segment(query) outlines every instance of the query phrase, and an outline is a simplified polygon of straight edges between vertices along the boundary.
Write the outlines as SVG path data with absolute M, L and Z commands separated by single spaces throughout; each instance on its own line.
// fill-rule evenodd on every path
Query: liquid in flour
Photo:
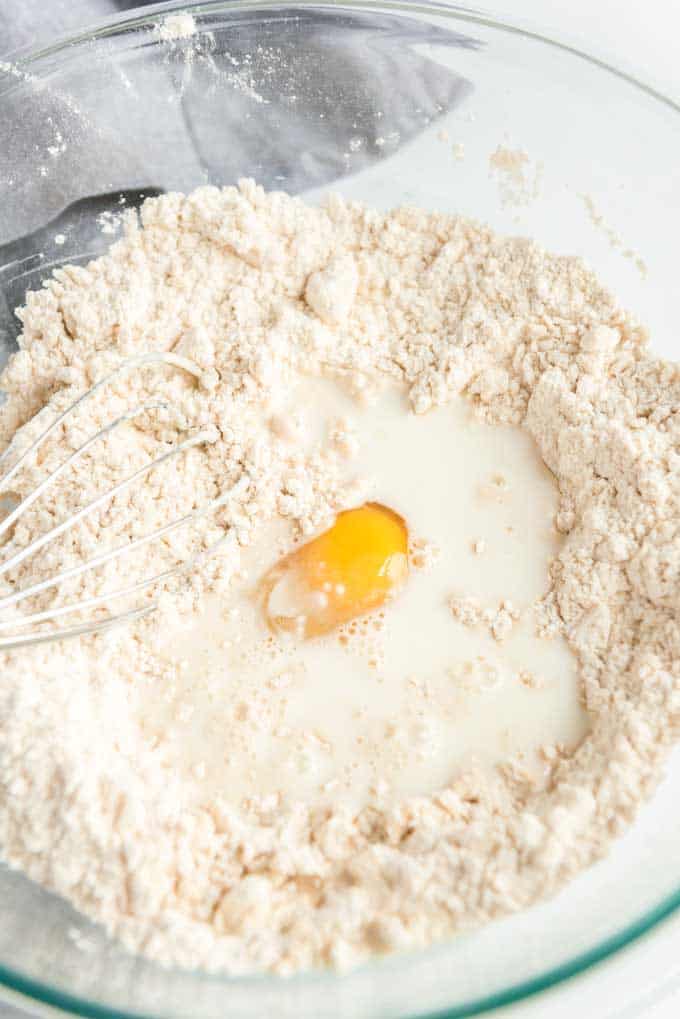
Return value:
M 197 795 L 221 797 L 235 804 L 248 797 L 279 794 L 285 798 L 344 799 L 355 805 L 376 794 L 384 797 L 431 793 L 472 763 L 488 768 L 520 753 L 529 769 L 541 771 L 539 748 L 546 744 L 576 745 L 586 733 L 586 716 L 579 703 L 576 662 L 564 640 L 537 638 L 531 605 L 548 587 L 548 565 L 561 541 L 552 523 L 557 503 L 556 486 L 529 437 L 518 429 L 487 426 L 476 419 L 464 399 L 421 416 L 411 414 L 400 392 L 386 390 L 372 406 L 360 406 L 335 383 L 315 379 L 301 385 L 292 402 L 303 421 L 309 443 L 322 441 L 338 418 L 353 422 L 360 448 L 347 461 L 347 476 L 368 479 L 370 498 L 403 516 L 412 539 L 437 552 L 427 569 L 412 568 L 407 582 L 394 600 L 327 635 L 307 640 L 271 632 L 256 593 L 258 580 L 297 545 L 284 520 L 269 526 L 244 556 L 242 573 L 225 597 L 210 596 L 202 615 L 168 638 L 161 654 L 183 664 L 177 679 L 143 693 L 145 727 L 150 739 L 161 730 L 168 765 L 197 780 Z M 520 613 L 501 644 L 485 625 L 471 627 L 451 614 L 450 597 L 476 598 L 486 607 L 509 601 Z

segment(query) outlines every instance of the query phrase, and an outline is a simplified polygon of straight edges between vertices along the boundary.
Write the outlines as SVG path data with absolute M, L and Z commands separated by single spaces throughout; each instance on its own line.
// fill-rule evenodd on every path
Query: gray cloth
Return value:
M 315 188 L 360 171 L 393 152 L 458 103 L 470 87 L 457 73 L 422 55 L 423 46 L 470 47 L 477 43 L 450 30 L 403 17 L 367 12 L 283 10 L 224 13 L 209 39 L 199 35 L 190 58 L 185 46 L 170 46 L 161 58 L 151 47 L 128 48 L 124 60 L 111 60 L 108 40 L 91 46 L 82 60 L 57 65 L 44 88 L 4 73 L 6 87 L 0 103 L 0 182 L 12 181 L 0 209 L 0 244 L 44 226 L 73 202 L 92 195 L 120 190 L 188 188 L 205 179 L 224 184 L 250 175 L 266 186 L 283 188 L 294 193 Z M 74 5 L 65 0 L 46 6 L 42 0 L 38 36 L 61 34 L 59 28 L 75 29 L 79 17 L 87 21 L 120 11 L 126 0 L 82 0 Z M 30 13 L 37 0 L 3 0 L 0 16 L 2 47 L 27 45 L 32 36 Z
M 78 0 L 2 0 L 0 11 L 0 57 L 4 57 L 26 47 L 40 45 L 66 33 L 78 30 L 112 15 L 136 6 L 144 7 L 144 0 Z

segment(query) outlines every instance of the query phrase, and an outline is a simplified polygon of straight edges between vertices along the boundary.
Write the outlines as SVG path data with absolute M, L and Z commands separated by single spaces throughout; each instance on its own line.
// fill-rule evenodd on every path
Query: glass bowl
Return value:
M 656 351 L 672 357 L 680 311 L 676 248 L 680 229 L 680 119 L 678 107 L 630 77 L 568 46 L 464 8 L 432 3 L 334 3 L 205 2 L 180 8 L 194 12 L 196 33 L 184 37 L 182 21 L 156 25 L 175 5 L 131 15 L 17 59 L 0 70 L 0 320 L 3 362 L 18 332 L 12 310 L 59 263 L 86 260 L 105 249 L 120 229 L 120 212 L 148 193 L 253 177 L 265 186 L 304 194 L 311 202 L 327 187 L 384 208 L 405 202 L 482 218 L 500 231 L 532 235 L 552 250 L 582 255 L 649 327 Z M 62 902 L 15 874 L 0 868 L 0 983 L 39 1004 L 90 1017 L 325 1017 L 468 1016 L 520 998 L 575 974 L 648 930 L 679 905 L 680 765 L 676 757 L 656 797 L 612 853 L 545 904 L 422 953 L 380 960 L 347 975 L 316 973 L 291 978 L 227 979 L 164 969 L 128 955 Z

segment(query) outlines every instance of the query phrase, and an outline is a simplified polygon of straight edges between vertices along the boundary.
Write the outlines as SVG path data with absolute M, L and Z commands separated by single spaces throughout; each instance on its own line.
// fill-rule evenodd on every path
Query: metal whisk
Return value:
M 39 593 L 85 573 L 161 538 L 222 506 L 237 494 L 243 486 L 245 478 L 209 503 L 147 534 L 59 573 L 54 576 L 0 597 L 0 632 L 48 623 L 69 614 L 95 608 L 107 602 L 132 595 L 191 569 L 199 559 L 210 555 L 226 539 L 227 533 L 211 546 L 176 566 L 109 593 L 23 616 L 2 620 L 3 611 Z M 97 496 L 68 518 L 34 540 L 0 564 L 0 578 L 98 509 L 120 492 L 137 482 L 156 467 L 196 446 L 215 441 L 217 434 L 214 429 L 205 429 L 177 443 L 168 451 L 146 464 L 105 492 Z M 0 497 L 5 493 L 22 466 L 77 408 L 117 377 L 134 368 L 155 363 L 172 366 L 199 378 L 203 372 L 188 359 L 169 353 L 147 353 L 125 361 L 89 389 L 56 418 L 21 455 L 11 468 L 0 480 Z M 142 606 L 74 626 L 47 630 L 31 630 L 18 635 L 0 637 L 0 650 L 8 650 L 85 635 L 137 620 L 154 611 L 159 602 L 153 601 Z M 55 469 L 0 522 L 0 539 L 59 477 L 63 472 L 99 440 L 123 424 L 150 410 L 168 407 L 168 403 L 160 399 L 141 404 L 122 415 L 91 436 Z M 5 461 L 11 452 L 11 445 L 0 460 Z

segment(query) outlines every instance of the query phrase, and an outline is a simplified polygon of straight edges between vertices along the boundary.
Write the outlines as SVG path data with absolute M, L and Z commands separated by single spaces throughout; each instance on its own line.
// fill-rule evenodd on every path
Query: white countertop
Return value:
M 566 34 L 574 44 L 637 73 L 650 85 L 680 100 L 680 65 L 677 40 L 680 35 L 680 2 L 676 0 L 568 0 L 492 0 L 479 5 L 512 20 L 525 19 L 551 33 Z M 576 1014 L 583 1019 L 676 1019 L 680 1012 L 680 916 L 676 916 L 607 962 L 551 991 L 493 1014 L 499 1019 L 572 1019 Z M 76 0 L 41 0 L 41 20 L 74 28 L 80 3 Z M 0 1003 L 0 1019 L 27 1019 L 27 1013 Z M 25 23 L 29 0 L 23 8 L 22 18 Z

